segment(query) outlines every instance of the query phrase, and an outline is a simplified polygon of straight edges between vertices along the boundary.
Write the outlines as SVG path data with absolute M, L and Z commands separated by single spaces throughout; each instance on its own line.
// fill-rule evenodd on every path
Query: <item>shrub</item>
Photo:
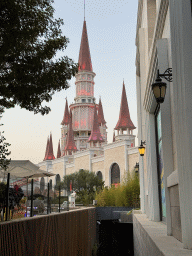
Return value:
M 107 187 L 102 191 L 96 193 L 97 206 L 125 206 L 134 207 L 139 204 L 139 196 L 140 192 L 139 179 L 138 175 L 134 173 L 135 174 L 130 175 L 129 172 L 127 176 L 120 185 L 116 187 L 113 185 L 108 189 Z

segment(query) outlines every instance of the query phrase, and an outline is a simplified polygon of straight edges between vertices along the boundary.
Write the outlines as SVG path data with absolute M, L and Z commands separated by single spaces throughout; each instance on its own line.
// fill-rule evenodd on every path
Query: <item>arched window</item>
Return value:
M 98 178 L 101 180 L 102 180 L 102 173 L 103 172 L 99 171 L 97 173 Z
M 61 179 L 60 180 L 60 175 L 58 173 L 56 176 L 56 183 L 55 181 L 56 186 L 60 183 Z
M 45 180 L 43 176 L 40 181 L 40 191 L 42 192 L 44 190 L 45 186 Z
M 49 182 L 49 188 L 51 191 L 52 187 L 52 179 L 50 179 Z
M 120 169 L 118 164 L 116 163 L 114 163 L 111 168 L 111 184 L 115 184 L 120 183 Z

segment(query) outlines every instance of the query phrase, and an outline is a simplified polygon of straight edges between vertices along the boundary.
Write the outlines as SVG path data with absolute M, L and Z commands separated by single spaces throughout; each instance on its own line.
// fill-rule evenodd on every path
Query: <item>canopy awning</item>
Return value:
M 11 177 L 16 178 L 20 177 L 21 178 L 30 178 L 47 177 L 54 176 L 55 174 L 41 170 L 38 166 L 32 163 L 31 161 L 27 160 L 11 160 L 11 161 L 6 171 L 1 168 L 0 169 L 0 177 L 3 177 L 9 173 Z

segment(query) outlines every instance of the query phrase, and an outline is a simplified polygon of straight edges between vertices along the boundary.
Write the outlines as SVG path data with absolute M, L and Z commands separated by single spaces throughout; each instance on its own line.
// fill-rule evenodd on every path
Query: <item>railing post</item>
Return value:
M 31 208 L 30 217 L 33 217 L 33 178 L 31 181 Z
M 6 196 L 6 216 L 5 220 L 7 221 L 8 220 L 9 206 L 9 187 L 10 173 L 8 173 L 7 177 L 7 181 Z

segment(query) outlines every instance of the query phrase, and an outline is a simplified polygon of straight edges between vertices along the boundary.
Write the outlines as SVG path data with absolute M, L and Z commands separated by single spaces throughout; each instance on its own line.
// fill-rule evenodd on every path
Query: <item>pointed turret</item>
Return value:
M 60 142 L 60 140 L 59 140 L 57 154 L 57 158 L 60 158 L 61 156 Z
M 115 130 L 113 133 L 113 142 L 115 142 Z
M 81 41 L 81 43 L 79 55 L 79 62 L 78 60 L 79 66 L 79 71 L 92 71 L 92 66 L 90 53 L 89 46 L 87 31 L 86 25 L 86 21 L 84 20 L 82 36 Z
M 96 142 L 104 142 L 104 140 L 102 136 L 101 135 L 99 127 L 98 120 L 96 105 L 95 104 L 94 109 L 93 125 L 93 126 L 90 137 L 89 136 L 88 142 L 92 142 L 91 141 L 95 143 Z
M 53 149 L 52 138 L 52 134 L 50 134 L 49 144 L 47 152 L 47 154 L 44 160 L 54 160 L 55 158 L 54 154 L 53 153 Z
M 67 142 L 65 148 L 65 155 L 68 154 L 68 155 L 72 155 L 72 152 L 76 152 L 77 151 L 77 147 L 76 147 L 74 139 L 74 135 L 72 127 L 72 113 L 70 113 L 69 129 L 67 136 Z
M 62 119 L 61 125 L 68 125 L 69 123 L 69 116 L 68 103 L 66 98 L 66 103 L 65 108 L 63 120 Z
M 132 130 L 136 128 L 132 122 L 130 117 L 128 105 L 127 98 L 126 94 L 124 81 L 123 80 L 123 85 L 121 101 L 121 105 L 120 110 L 119 119 L 115 128 L 115 130 L 119 130 L 120 129 L 125 130 L 130 129 L 128 130 Z
M 103 126 L 104 124 L 105 126 L 106 122 L 104 118 L 103 109 L 101 101 L 101 97 L 99 100 L 98 113 L 98 123 L 100 127 L 102 123 Z
M 49 136 L 47 139 L 47 144 L 46 149 L 45 156 L 43 161 L 46 160 L 47 154 L 48 154 L 49 142 Z

